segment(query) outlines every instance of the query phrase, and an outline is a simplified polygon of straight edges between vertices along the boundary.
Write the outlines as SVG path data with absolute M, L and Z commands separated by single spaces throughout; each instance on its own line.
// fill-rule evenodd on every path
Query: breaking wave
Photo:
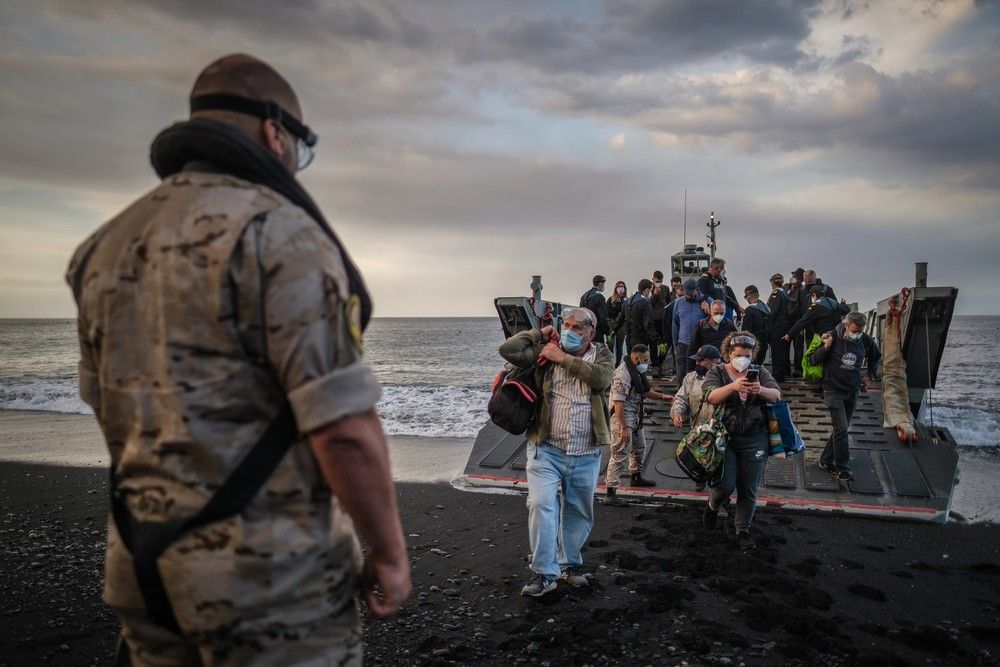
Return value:
M 487 419 L 486 406 L 490 393 L 483 389 L 443 386 L 409 386 L 385 385 L 378 408 L 387 434 L 430 437 L 475 437 Z M 45 411 L 65 413 L 92 414 L 92 410 L 79 397 L 75 380 L 43 380 L 25 379 L 0 381 L 0 409 Z
M 92 410 L 80 399 L 75 380 L 24 379 L 22 380 L 8 380 L 0 381 L 0 409 L 13 410 L 28 410 L 83 414 L 92 414 Z

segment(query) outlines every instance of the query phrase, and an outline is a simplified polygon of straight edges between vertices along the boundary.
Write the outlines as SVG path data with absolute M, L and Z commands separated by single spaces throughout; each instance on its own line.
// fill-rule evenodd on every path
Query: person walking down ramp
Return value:
M 76 250 L 66 274 L 78 308 L 80 395 L 93 408 L 111 457 L 111 521 L 108 530 L 103 598 L 122 621 L 123 661 L 135 666 L 362 664 L 362 630 L 354 593 L 361 591 L 371 617 L 391 616 L 410 594 L 410 568 L 390 472 L 386 440 L 376 409 L 381 390 L 375 375 L 362 361 L 362 334 L 371 314 L 371 302 L 360 272 L 294 173 L 309 164 L 316 138 L 305 124 L 298 98 L 286 80 L 266 63 L 247 55 L 230 55 L 211 63 L 196 79 L 190 98 L 191 118 L 163 130 L 150 147 L 153 167 L 163 182 L 99 229 Z M 363 560 L 355 529 L 369 546 Z
M 643 428 L 645 398 L 653 398 L 669 403 L 673 402 L 673 397 L 651 389 L 649 380 L 645 377 L 650 361 L 650 353 L 647 345 L 637 344 L 632 347 L 631 352 L 616 369 L 611 383 L 610 400 L 612 405 L 611 422 L 611 432 L 612 444 L 606 476 L 607 497 L 605 503 L 613 505 L 626 505 L 616 494 L 620 481 L 620 473 L 627 459 L 630 476 L 630 487 L 655 487 L 655 483 L 642 477 L 643 462 L 646 446 Z
M 832 330 L 822 333 L 822 345 L 811 354 L 813 363 L 823 365 L 822 385 L 825 404 L 830 413 L 833 428 L 821 457 L 819 467 L 834 474 L 842 481 L 852 481 L 854 477 L 849 465 L 850 454 L 848 433 L 856 406 L 859 391 L 867 389 L 868 383 L 877 381 L 881 353 L 874 339 L 862 331 L 868 319 L 860 312 L 850 312 L 842 323 Z M 863 359 L 867 365 L 867 374 L 862 378 L 861 365 Z
M 581 550 L 592 531 L 594 492 L 600 472 L 600 447 L 611 443 L 608 415 L 607 394 L 614 372 L 611 350 L 605 345 L 596 341 L 596 317 L 588 308 L 572 308 L 565 312 L 561 336 L 551 326 L 515 334 L 500 346 L 501 357 L 521 369 L 537 365 L 536 380 L 542 399 L 538 416 L 527 430 L 527 462 L 529 542 L 532 554 L 531 569 L 534 575 L 522 588 L 522 595 L 538 597 L 555 590 L 558 578 L 578 587 L 589 583 L 581 568 L 583 561 Z
M 723 358 L 729 363 L 717 365 L 708 372 L 703 387 L 707 402 L 724 408 L 723 422 L 728 433 L 722 481 L 711 492 L 703 517 L 705 526 L 710 529 L 715 529 L 719 509 L 735 490 L 737 495 L 735 519 L 738 545 L 745 550 L 755 549 L 756 545 L 750 534 L 756 506 L 756 498 L 769 451 L 765 404 L 781 401 L 781 391 L 766 368 L 751 368 L 751 361 L 759 343 L 752 335 L 736 331 L 723 341 L 721 351 Z

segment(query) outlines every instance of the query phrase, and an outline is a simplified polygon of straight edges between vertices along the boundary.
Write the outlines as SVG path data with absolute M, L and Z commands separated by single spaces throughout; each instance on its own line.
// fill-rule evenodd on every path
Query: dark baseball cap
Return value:
M 783 275 L 780 273 L 775 273 L 775 274 L 771 276 L 770 281 L 773 281 L 772 282 L 776 280 L 781 281 L 783 281 Z
M 705 359 L 710 359 L 721 360 L 721 354 L 718 348 L 712 345 L 707 344 L 700 347 L 695 354 L 690 356 L 689 359 L 697 361 Z
M 606 282 L 606 278 L 603 276 L 599 274 L 598 274 L 593 277 L 593 284 L 595 285 Z

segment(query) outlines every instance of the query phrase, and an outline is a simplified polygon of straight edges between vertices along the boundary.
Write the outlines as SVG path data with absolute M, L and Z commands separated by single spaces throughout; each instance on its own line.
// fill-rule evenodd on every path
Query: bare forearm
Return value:
M 623 402 L 621 401 L 613 401 L 613 410 L 620 424 L 625 424 L 625 420 Z
M 407 560 L 406 552 L 390 468 L 387 444 L 377 413 L 372 410 L 361 415 L 351 416 L 311 434 L 310 441 L 325 480 L 353 521 L 359 533 L 369 545 L 370 550 L 388 560 Z
M 759 391 L 760 396 L 770 403 L 775 403 L 781 400 L 781 393 L 779 389 L 763 387 Z
M 729 384 L 712 390 L 708 395 L 706 400 L 713 405 L 718 405 L 724 402 L 734 390 L 733 384 Z

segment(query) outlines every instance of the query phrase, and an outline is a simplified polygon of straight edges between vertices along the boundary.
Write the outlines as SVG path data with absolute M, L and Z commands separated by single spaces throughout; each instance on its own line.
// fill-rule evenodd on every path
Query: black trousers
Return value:
M 772 334 L 769 344 L 771 356 L 771 371 L 772 375 L 776 381 L 783 381 L 789 374 L 790 367 L 789 362 L 790 343 L 782 340 L 783 333 L 779 334 Z
M 821 462 L 828 465 L 832 465 L 841 470 L 849 470 L 850 453 L 848 433 L 855 409 L 857 400 L 857 393 L 849 394 L 824 392 L 824 403 L 829 411 L 831 418 L 833 429 L 820 458 Z
M 792 337 L 792 343 L 794 347 L 794 353 L 792 371 L 793 375 L 801 376 L 802 372 L 802 360 L 804 355 L 805 345 L 805 332 L 800 332 Z
M 757 494 L 764 472 L 768 455 L 768 438 L 766 433 L 755 436 L 733 436 L 729 438 L 724 460 L 723 477 L 717 486 L 710 491 L 711 506 L 718 508 L 735 490 L 737 495 L 735 523 L 737 532 L 750 530 L 755 513 Z
M 612 332 L 611 337 L 612 344 L 615 356 L 615 368 L 619 365 L 623 356 L 623 352 L 625 339 L 625 329 L 624 328 Z
M 759 366 L 764 364 L 769 345 L 768 340 L 759 337 L 759 349 L 754 357 L 753 362 Z

